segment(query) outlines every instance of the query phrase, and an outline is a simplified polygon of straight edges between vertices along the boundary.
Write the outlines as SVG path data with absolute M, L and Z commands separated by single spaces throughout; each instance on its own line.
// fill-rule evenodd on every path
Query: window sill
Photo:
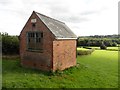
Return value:
M 36 50 L 32 49 L 34 50 L 28 49 L 25 51 L 34 52 L 43 53 L 43 49 L 39 50 Z

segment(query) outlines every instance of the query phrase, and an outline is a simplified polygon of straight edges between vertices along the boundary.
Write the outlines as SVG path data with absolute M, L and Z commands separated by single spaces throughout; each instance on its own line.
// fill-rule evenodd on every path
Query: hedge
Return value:
M 19 54 L 19 41 L 18 36 L 11 36 L 7 34 L 3 34 L 1 35 L 2 37 L 2 53 L 6 55 L 7 54 Z
M 79 50 L 77 51 L 77 55 L 87 55 L 91 54 L 94 50 L 95 49 L 90 49 L 86 50 Z

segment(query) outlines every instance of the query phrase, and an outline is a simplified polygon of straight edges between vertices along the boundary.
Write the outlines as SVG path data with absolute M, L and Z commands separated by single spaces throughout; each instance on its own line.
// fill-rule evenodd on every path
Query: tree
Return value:
M 118 43 L 114 42 L 113 41 L 112 46 L 117 46 L 117 44 Z
M 11 36 L 5 33 L 6 34 L 2 34 L 2 53 L 5 54 L 19 54 L 19 41 L 17 36 Z
M 103 41 L 100 46 L 100 49 L 107 49 L 107 48 L 104 43 Z

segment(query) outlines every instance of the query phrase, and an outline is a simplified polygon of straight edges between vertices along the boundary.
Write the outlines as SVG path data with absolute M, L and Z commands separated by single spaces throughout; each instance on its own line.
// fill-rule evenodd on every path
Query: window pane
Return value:
M 38 33 L 36 33 L 36 37 L 38 37 Z
M 41 37 L 43 37 L 43 33 L 41 33 Z
M 31 37 L 33 37 L 33 33 L 31 33 Z
M 38 38 L 38 41 L 41 42 L 41 38 Z
M 41 38 L 36 38 L 36 43 L 40 43 L 41 42 Z
M 30 38 L 28 38 L 28 42 L 30 42 Z
M 31 33 L 27 33 L 29 34 L 29 37 L 31 37 Z
M 28 33 L 28 37 L 30 37 L 30 33 Z

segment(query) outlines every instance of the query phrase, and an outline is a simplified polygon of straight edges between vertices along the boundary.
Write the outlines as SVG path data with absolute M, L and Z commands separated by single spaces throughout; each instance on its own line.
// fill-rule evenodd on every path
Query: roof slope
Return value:
M 66 38 L 71 39 L 76 39 L 77 37 L 69 28 L 69 26 L 68 28 L 66 24 L 62 22 L 49 17 L 41 14 L 37 12 L 35 12 L 37 15 L 49 29 L 55 36 L 57 39 L 68 39 Z

